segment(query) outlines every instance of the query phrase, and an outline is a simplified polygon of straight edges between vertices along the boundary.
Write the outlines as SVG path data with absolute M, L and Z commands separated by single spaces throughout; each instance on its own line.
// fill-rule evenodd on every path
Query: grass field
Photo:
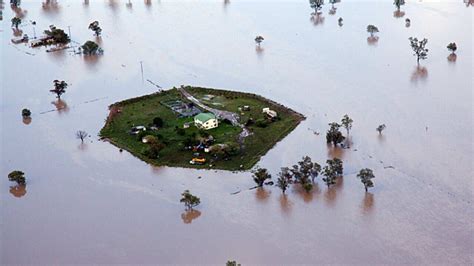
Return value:
M 100 133 L 101 137 L 108 140 L 113 144 L 130 152 L 141 159 L 154 165 L 162 165 L 183 167 L 221 169 L 226 170 L 247 170 L 253 167 L 266 152 L 289 133 L 303 120 L 304 116 L 292 110 L 257 95 L 230 91 L 191 87 L 185 89 L 204 103 L 214 108 L 239 113 L 243 125 L 250 118 L 257 120 L 263 120 L 262 108 L 268 107 L 278 112 L 279 119 L 262 128 L 254 124 L 248 127 L 253 134 L 244 139 L 244 149 L 236 155 L 231 156 L 224 160 L 216 159 L 209 154 L 200 153 L 209 162 L 204 165 L 192 165 L 188 163 L 194 156 L 192 151 L 184 149 L 186 140 L 202 133 L 192 124 L 193 118 L 181 118 L 169 108 L 160 103 L 164 101 L 179 100 L 188 103 L 175 88 L 162 92 L 131 99 L 116 103 L 110 106 L 111 113 L 104 127 Z M 164 145 L 157 158 L 150 158 L 144 154 L 149 144 L 142 143 L 137 136 L 129 134 L 129 130 L 134 126 L 149 126 L 155 117 L 163 118 L 164 124 L 159 130 L 150 131 L 146 134 L 157 136 Z M 235 143 L 242 129 L 221 121 L 218 128 L 205 131 L 214 137 L 214 143 Z M 185 122 L 191 122 L 191 126 L 184 130 L 184 135 L 179 135 L 175 127 L 182 128 Z M 240 113 L 237 108 L 246 105 L 250 106 L 250 111 Z

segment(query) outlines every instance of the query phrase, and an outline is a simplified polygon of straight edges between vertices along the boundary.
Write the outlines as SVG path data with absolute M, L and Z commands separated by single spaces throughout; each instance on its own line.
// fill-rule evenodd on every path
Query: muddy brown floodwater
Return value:
M 308 1 L 130 1 L 58 1 L 57 5 L 43 6 L 41 2 L 23 0 L 20 12 L 24 17 L 20 29 L 29 36 L 38 35 L 51 24 L 71 31 L 73 41 L 79 43 L 95 39 L 87 26 L 96 19 L 104 30 L 100 42 L 106 53 L 98 59 L 84 58 L 69 51 L 46 53 L 45 48 L 31 49 L 23 44 L 13 45 L 10 40 L 14 35 L 9 22 L 14 13 L 6 3 L 0 35 L 1 62 L 0 253 L 0 264 L 129 263 L 224 264 L 229 258 L 244 264 L 436 264 L 473 264 L 473 66 L 473 7 L 468 7 L 461 1 L 410 1 L 397 12 L 390 1 L 341 1 L 334 15 L 329 14 L 330 5 L 325 5 L 321 18 L 312 21 Z M 276 187 L 247 190 L 254 185 L 250 174 L 162 167 L 155 168 L 105 142 L 98 141 L 97 135 L 107 116 L 109 103 L 153 92 L 158 89 L 147 80 L 165 88 L 183 84 L 231 89 L 263 95 L 306 115 L 308 119 L 264 156 L 259 164 L 275 176 L 281 166 L 290 166 L 306 154 L 321 163 L 336 154 L 345 162 L 345 177 L 328 190 L 319 178 L 313 192 L 307 195 L 294 186 L 284 197 Z M 347 112 L 354 120 L 351 149 L 340 150 L 327 147 L 324 136 L 328 123 L 339 120 Z M 428 39 L 429 56 L 417 67 L 408 42 L 410 36 Z M 355 176 L 357 171 L 365 166 L 374 169 L 376 186 L 367 193 Z M 199 196 L 202 204 L 188 214 L 179 202 L 180 194 L 186 189 Z M 55 79 L 66 80 L 70 85 L 59 103 L 49 91 Z M 8 181 L 7 174 L 14 169 L 25 171 L 27 178 L 27 187 L 16 187 Z M 375 24 L 380 29 L 376 43 L 367 42 L 367 24 Z M 456 60 L 449 60 L 446 45 L 452 41 L 458 45 Z M 91 135 L 82 146 L 75 136 L 76 130 L 85 130 Z M 20 115 L 23 108 L 32 110 L 32 119 L 24 123 Z M 254 39 L 257 34 L 265 37 L 261 49 L 256 50 Z M 388 126 L 380 137 L 374 128 L 383 123 Z M 405 27 L 405 18 L 412 20 L 409 28 Z M 338 17 L 343 17 L 343 26 L 338 25 Z M 143 64 L 143 79 L 140 68 L 140 60 Z

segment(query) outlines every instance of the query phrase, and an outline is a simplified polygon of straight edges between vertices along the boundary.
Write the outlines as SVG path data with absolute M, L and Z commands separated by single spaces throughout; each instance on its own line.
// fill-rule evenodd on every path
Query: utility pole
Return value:
M 143 70 L 143 61 L 140 61 L 141 68 L 142 82 L 144 81 Z

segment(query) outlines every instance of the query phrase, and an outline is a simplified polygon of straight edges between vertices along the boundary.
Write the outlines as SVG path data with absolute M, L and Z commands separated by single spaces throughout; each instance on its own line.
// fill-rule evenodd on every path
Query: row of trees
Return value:
M 304 156 L 301 161 L 291 167 L 282 167 L 275 185 L 281 189 L 284 195 L 291 184 L 299 184 L 306 192 L 310 192 L 313 188 L 316 179 L 321 173 L 322 177 L 322 181 L 326 184 L 328 188 L 336 183 L 337 177 L 341 178 L 343 175 L 343 161 L 337 158 L 327 160 L 325 166 L 321 167 L 317 162 L 313 162 L 309 156 Z M 261 187 L 273 177 L 271 175 L 266 168 L 257 168 L 253 173 L 252 177 L 258 188 Z M 369 187 L 373 187 L 373 182 L 370 180 L 375 177 L 372 170 L 367 168 L 365 168 L 360 170 L 357 176 L 364 185 L 366 192 Z

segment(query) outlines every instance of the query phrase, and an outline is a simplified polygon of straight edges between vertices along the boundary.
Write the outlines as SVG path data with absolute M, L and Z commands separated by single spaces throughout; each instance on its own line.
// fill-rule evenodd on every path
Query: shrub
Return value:
M 255 124 L 257 125 L 255 126 L 262 128 L 266 128 L 268 125 L 269 124 L 267 120 L 265 119 L 258 119 Z
M 153 120 L 153 125 L 159 128 L 163 127 L 164 123 L 162 118 L 158 117 L 155 117 Z
M 26 179 L 23 172 L 21 171 L 15 170 L 8 174 L 8 177 L 9 181 L 17 182 L 17 183 L 21 185 L 25 185 L 26 183 Z
M 22 116 L 25 117 L 29 117 L 31 115 L 31 111 L 30 110 L 25 108 L 25 109 L 22 110 Z

